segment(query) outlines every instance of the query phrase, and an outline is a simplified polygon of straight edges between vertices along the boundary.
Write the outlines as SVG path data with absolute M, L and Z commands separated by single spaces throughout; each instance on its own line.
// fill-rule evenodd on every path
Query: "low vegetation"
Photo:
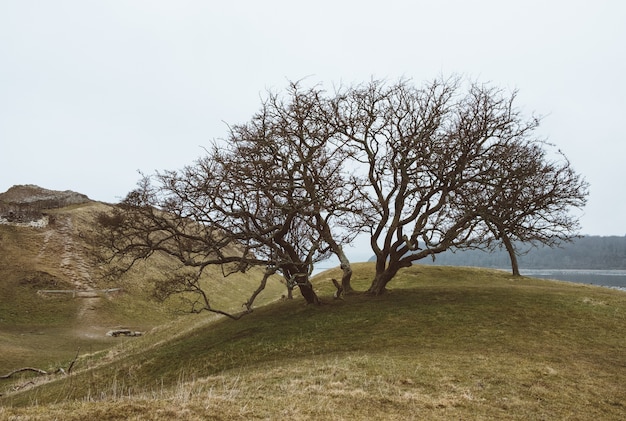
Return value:
M 110 329 L 123 328 L 144 332 L 185 315 L 189 308 L 187 303 L 176 297 L 161 303 L 153 298 L 153 282 L 177 266 L 176 261 L 158 255 L 140 263 L 125 276 L 117 279 L 107 279 L 91 257 L 87 234 L 93 229 L 95 215 L 109 207 L 103 203 L 90 202 L 46 211 L 50 224 L 40 228 L 0 224 L 0 375 L 25 367 L 33 367 L 47 371 L 54 371 L 69 364 L 79 350 L 81 354 L 95 353 L 113 346 L 120 341 L 105 335 Z M 244 298 L 257 288 L 256 272 L 247 277 L 237 273 L 226 283 L 218 269 L 208 270 L 202 282 L 215 297 L 214 306 L 228 310 L 240 311 Z M 277 300 L 286 288 L 274 279 L 258 300 L 258 305 Z M 69 292 L 65 293 L 40 294 L 41 290 Z M 113 293 L 102 293 L 111 288 Z M 81 291 L 76 296 L 72 291 Z
M 520 419 L 622 419 L 626 408 L 626 293 L 619 291 L 561 282 L 512 277 L 505 272 L 476 269 L 429 266 L 415 266 L 398 272 L 389 294 L 375 297 L 358 294 L 333 301 L 334 288 L 329 278 L 342 275 L 339 269 L 325 272 L 312 280 L 324 305 L 307 307 L 301 300 L 285 300 L 257 309 L 254 314 L 237 321 L 206 314 L 189 316 L 152 330 L 142 337 L 118 339 L 117 347 L 80 356 L 71 375 L 51 378 L 21 377 L 3 385 L 0 412 L 1 419 L 39 420 L 58 419 L 145 420 L 168 419 L 194 420 L 217 419 Z M 373 273 L 373 264 L 354 264 L 353 285 L 362 290 L 368 287 Z M 15 393 L 13 386 L 34 382 Z

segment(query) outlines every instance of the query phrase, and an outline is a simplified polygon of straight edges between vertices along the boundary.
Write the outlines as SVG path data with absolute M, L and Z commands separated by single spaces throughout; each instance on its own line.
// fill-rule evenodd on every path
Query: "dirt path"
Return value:
M 37 257 L 44 258 L 49 249 L 58 247 L 57 253 L 60 257 L 59 268 L 64 280 L 69 281 L 75 290 L 82 291 L 79 299 L 79 309 L 77 315 L 77 325 L 81 326 L 80 335 L 100 335 L 103 328 L 98 328 L 97 309 L 101 298 L 96 292 L 88 294 L 95 289 L 89 269 L 89 265 L 84 256 L 85 251 L 81 244 L 75 241 L 74 223 L 71 215 L 58 214 L 54 226 L 45 231 L 43 243 Z

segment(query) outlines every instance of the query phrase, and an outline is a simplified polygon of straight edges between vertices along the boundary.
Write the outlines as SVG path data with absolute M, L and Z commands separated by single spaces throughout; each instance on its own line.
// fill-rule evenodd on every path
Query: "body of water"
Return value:
M 547 279 L 552 279 L 602 286 L 620 289 L 626 291 L 626 270 L 590 270 L 580 269 L 576 270 L 572 269 L 520 269 L 521 274 L 524 276 Z

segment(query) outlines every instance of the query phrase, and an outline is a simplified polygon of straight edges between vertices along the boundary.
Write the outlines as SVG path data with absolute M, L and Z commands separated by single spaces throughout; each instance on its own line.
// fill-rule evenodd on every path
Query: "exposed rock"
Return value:
M 3 193 L 0 193 L 0 223 L 11 223 L 26 224 L 36 226 L 45 226 L 47 222 L 44 217 L 44 210 L 60 208 L 75 204 L 86 203 L 92 201 L 85 195 L 68 190 L 62 191 L 48 190 L 35 185 L 15 185 Z
M 142 336 L 143 334 L 142 332 L 132 331 L 129 329 L 115 329 L 117 330 L 112 330 L 106 333 L 108 334 L 105 335 L 114 337 L 125 336 L 131 337 Z

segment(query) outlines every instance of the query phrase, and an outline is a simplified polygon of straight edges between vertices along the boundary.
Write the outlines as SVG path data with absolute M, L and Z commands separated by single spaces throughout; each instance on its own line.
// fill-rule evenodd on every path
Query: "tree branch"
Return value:
M 31 371 L 29 372 L 34 372 L 41 375 L 47 375 L 51 374 L 44 370 L 39 369 L 30 367 L 25 367 L 12 371 L 7 374 L 0 376 L 0 379 L 8 379 L 10 378 L 17 373 L 26 372 Z

